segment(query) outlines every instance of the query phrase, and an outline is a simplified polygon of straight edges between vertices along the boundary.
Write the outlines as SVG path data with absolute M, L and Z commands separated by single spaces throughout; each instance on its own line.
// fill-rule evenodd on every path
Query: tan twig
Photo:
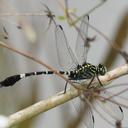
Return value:
M 53 108 L 70 100 L 78 96 L 78 91 L 76 89 L 72 89 L 68 91 L 67 90 L 66 94 L 62 94 L 62 92 L 55 95 L 47 99 L 34 104 L 34 105 L 31 106 L 16 113 L 9 116 L 9 124 L 8 126 L 10 127 L 15 125 L 23 121 L 33 117 L 43 112 L 48 111 L 48 110 Z
M 46 16 L 48 14 L 46 13 L 41 13 L 38 12 L 34 13 L 0 13 L 0 17 L 2 16 L 6 17 L 4 16 Z

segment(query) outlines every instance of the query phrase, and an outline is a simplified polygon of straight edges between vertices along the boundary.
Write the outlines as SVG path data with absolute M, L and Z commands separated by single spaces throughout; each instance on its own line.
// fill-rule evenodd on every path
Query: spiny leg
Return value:
M 91 84 L 93 81 L 95 77 L 95 75 L 94 75 L 91 80 L 89 84 L 87 85 L 87 89 L 89 89 Z
M 63 94 L 65 94 L 67 89 L 68 82 L 66 80 L 66 84 L 65 85 Z M 79 83 L 77 82 L 73 81 L 75 82 L 73 83 Z
M 103 86 L 103 85 L 100 80 L 97 74 L 96 76 L 100 85 Z
M 63 94 L 65 94 L 67 89 L 68 81 L 67 83 L 67 80 L 65 85 Z
M 58 95 L 62 95 L 66 93 L 67 87 L 68 82 L 66 81 L 64 89 L 65 90 Z

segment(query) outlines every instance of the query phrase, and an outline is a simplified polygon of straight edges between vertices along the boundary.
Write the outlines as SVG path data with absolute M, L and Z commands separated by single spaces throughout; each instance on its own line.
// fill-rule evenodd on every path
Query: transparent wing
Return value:
M 86 110 L 86 111 L 83 119 L 83 124 L 84 122 L 87 127 L 88 128 L 94 128 L 94 117 L 92 111 L 90 107 L 87 103 L 83 103 L 86 105 L 84 105 L 84 109 L 87 109 Z M 85 111 L 85 110 L 84 110 L 84 111 Z
M 94 128 L 94 117 L 92 111 L 90 107 L 87 103 L 82 101 L 78 98 L 77 98 L 73 100 L 73 103 L 72 103 L 75 110 L 78 116 L 83 116 L 79 118 L 81 118 L 81 122 L 83 126 L 84 125 L 88 128 Z
M 103 101 L 97 100 L 98 105 L 108 114 L 110 115 L 108 116 L 110 116 L 117 121 L 121 121 L 123 118 L 123 112 L 120 106 L 112 102 L 107 100 Z M 108 91 L 103 91 L 101 94 L 101 96 L 105 97 L 103 98 L 107 98 L 111 97 L 110 93 L 106 92 Z M 110 100 L 114 101 L 114 98 L 110 98 Z
M 79 63 L 78 62 L 75 56 L 68 43 L 64 32 L 62 27 L 59 25 L 57 25 L 55 31 L 56 44 L 57 52 L 58 57 L 60 66 L 65 70 L 70 70 L 76 68 Z
M 76 45 L 75 49 L 78 60 L 81 65 L 86 62 L 87 54 L 89 46 L 88 45 L 89 41 L 88 43 L 88 30 L 89 16 L 87 15 L 83 17 L 81 23 L 80 28 L 78 33 L 77 42 L 76 40 Z

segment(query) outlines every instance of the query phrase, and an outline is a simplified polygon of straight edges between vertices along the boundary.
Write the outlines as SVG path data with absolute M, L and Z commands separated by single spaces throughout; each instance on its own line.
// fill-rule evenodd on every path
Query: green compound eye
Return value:
M 104 65 L 100 64 L 98 66 L 98 74 L 103 75 L 105 75 L 107 71 L 106 67 Z

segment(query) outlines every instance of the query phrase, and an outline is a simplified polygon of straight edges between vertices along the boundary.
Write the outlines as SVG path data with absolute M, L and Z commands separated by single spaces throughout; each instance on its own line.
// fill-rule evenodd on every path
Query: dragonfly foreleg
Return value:
M 87 86 L 87 89 L 90 89 L 92 87 L 90 86 L 93 81 L 95 77 L 95 75 L 94 75 L 91 80 Z
M 103 86 L 103 85 L 100 80 L 97 74 L 96 76 L 100 85 Z
M 67 89 L 68 82 L 66 81 L 63 94 L 65 94 Z

